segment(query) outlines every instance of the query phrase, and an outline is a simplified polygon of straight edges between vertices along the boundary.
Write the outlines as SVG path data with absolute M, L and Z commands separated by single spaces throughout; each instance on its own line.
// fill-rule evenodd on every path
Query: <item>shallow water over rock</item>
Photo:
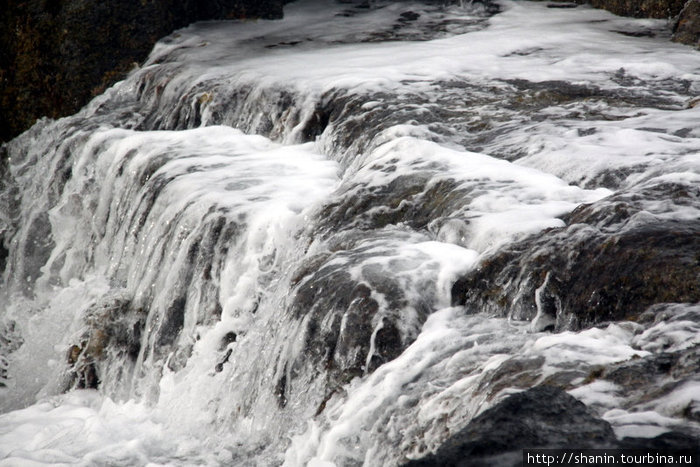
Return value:
M 131 464 L 396 465 L 445 452 L 442 443 L 514 402 L 521 391 L 554 391 L 571 417 L 585 413 L 616 446 L 630 436 L 655 439 L 662 434 L 697 439 L 698 268 L 700 109 L 688 104 L 700 88 L 694 50 L 652 38 L 618 37 L 616 30 L 654 27 L 594 10 L 567 11 L 530 3 L 468 4 L 407 3 L 345 4 L 321 10 L 308 1 L 292 5 L 285 21 L 197 24 L 160 41 L 144 65 L 71 118 L 42 121 L 7 145 L 0 213 L 2 292 L 0 339 L 1 416 L 0 455 L 13 461 Z M 42 435 L 23 441 L 22 429 L 42 427 Z M 72 419 L 69 434 L 58 434 L 64 416 Z M 551 445 L 568 440 L 552 427 Z M 532 418 L 544 434 L 547 422 Z

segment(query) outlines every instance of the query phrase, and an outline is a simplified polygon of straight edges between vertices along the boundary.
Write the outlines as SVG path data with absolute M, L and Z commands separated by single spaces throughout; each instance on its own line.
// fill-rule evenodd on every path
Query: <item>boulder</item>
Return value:
M 560 389 L 548 386 L 539 386 L 511 395 L 473 419 L 468 425 L 445 441 L 436 452 L 421 459 L 408 462 L 405 467 L 434 466 L 518 465 L 522 458 L 522 449 L 575 447 L 583 449 L 609 447 L 617 442 L 610 424 L 590 414 L 584 404 Z
M 507 397 L 475 418 L 465 427 L 446 440 L 436 451 L 420 459 L 408 461 L 403 467 L 423 467 L 434 466 L 447 467 L 523 466 L 523 449 L 634 449 L 644 452 L 648 450 L 675 450 L 691 455 L 697 455 L 698 438 L 690 434 L 671 431 L 652 438 L 629 438 L 617 439 L 609 423 L 591 414 L 584 404 L 561 389 L 542 385 Z
M 130 365 L 136 361 L 141 350 L 141 337 L 145 330 L 146 313 L 143 309 L 134 307 L 132 301 L 124 297 L 107 297 L 103 301 L 93 304 L 86 312 L 86 327 L 76 343 L 69 347 L 66 356 L 68 372 L 62 389 L 67 390 L 74 388 L 98 388 L 105 373 L 109 371 L 119 373 L 122 379 L 129 379 Z

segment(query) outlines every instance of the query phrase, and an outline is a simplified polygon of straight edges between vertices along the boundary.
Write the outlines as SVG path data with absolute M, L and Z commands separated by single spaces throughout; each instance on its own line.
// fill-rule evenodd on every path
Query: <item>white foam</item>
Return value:
M 593 328 L 576 333 L 572 332 L 564 332 L 539 338 L 534 344 L 534 348 L 541 352 L 546 356 L 549 363 L 555 366 L 578 361 L 594 365 L 603 365 L 636 357 L 649 356 L 649 352 L 636 350 L 631 347 L 632 332 L 616 324 L 611 324 L 605 329 Z
M 604 410 L 608 410 L 619 406 L 624 400 L 620 392 L 620 388 L 616 385 L 608 381 L 597 380 L 593 382 L 568 391 L 570 395 L 578 399 L 589 407 L 594 407 L 597 411 Z
M 653 411 L 631 412 L 621 409 L 612 409 L 604 414 L 602 417 L 612 425 L 616 435 L 620 438 L 628 437 L 641 438 L 651 438 L 670 431 L 678 424 L 678 420 L 661 415 Z
M 11 356 L 12 377 L 3 408 L 30 406 L 0 416 L 0 464 L 225 464 L 250 462 L 291 465 L 394 464 L 423 455 L 504 396 L 560 372 L 580 372 L 662 351 L 679 351 L 697 342 L 698 328 L 693 320 L 662 321 L 646 329 L 630 323 L 554 335 L 531 332 L 528 324 L 465 314 L 466 310 L 448 307 L 453 279 L 473 267 L 482 255 L 526 234 L 563 226 L 560 215 L 613 193 L 609 190 L 581 188 L 604 173 L 620 169 L 620 186 L 633 187 L 651 180 L 698 183 L 700 107 L 684 108 L 684 94 L 664 89 L 685 79 L 690 94 L 698 90 L 700 67 L 695 50 L 657 38 L 630 38 L 614 30 L 662 30 L 663 22 L 622 18 L 591 8 L 549 9 L 542 3 L 502 1 L 504 12 L 490 19 L 487 29 L 423 42 L 348 43 L 391 25 L 405 5 L 399 2 L 347 20 L 335 15 L 345 9 L 306 0 L 287 5 L 285 21 L 193 24 L 157 46 L 146 64 L 86 109 L 98 117 L 108 99 L 133 99 L 141 79 L 161 71 L 161 104 L 184 103 L 183 113 L 201 109 L 201 126 L 217 123 L 215 109 L 228 105 L 232 90 L 251 88 L 250 102 L 263 101 L 270 88 L 293 93 L 304 117 L 310 116 L 324 91 L 413 93 L 435 100 L 440 80 L 502 86 L 509 80 L 562 81 L 616 93 L 620 76 L 639 81 L 639 95 L 667 98 L 665 110 L 597 102 L 556 103 L 544 110 L 545 121 L 511 120 L 515 128 L 485 143 L 482 153 L 464 150 L 452 140 L 434 144 L 430 128 L 407 121 L 386 129 L 342 167 L 318 152 L 332 144 L 321 135 L 316 143 L 297 145 L 303 125 L 290 117 L 275 136 L 286 145 L 221 126 L 184 131 L 142 132 L 105 128 L 61 138 L 62 122 L 42 123 L 48 133 L 12 169 L 29 193 L 43 193 L 46 171 L 53 173 L 60 149 L 73 155 L 72 177 L 50 214 L 56 245 L 36 287 L 37 299 L 2 304 L 3 318 L 15 320 L 27 342 Z M 448 180 L 469 194 L 435 229 L 415 232 L 403 225 L 386 226 L 361 245 L 371 256 L 348 269 L 359 282 L 370 265 L 397 281 L 413 304 L 423 299 L 432 313 L 414 342 L 401 356 L 339 389 L 316 416 L 323 381 L 303 380 L 307 391 L 282 409 L 271 389 L 304 347 L 303 323 L 280 317 L 290 298 L 277 295 L 296 260 L 328 247 L 305 237 L 321 201 L 354 194 L 348 187 L 383 188 L 398 176 L 424 174 L 431 183 Z M 179 274 L 211 208 L 223 210 L 226 220 L 246 225 L 224 257 L 217 292 L 192 287 L 187 303 L 222 303 L 221 319 L 207 320 L 207 310 L 188 305 L 177 349 L 191 348 L 191 354 L 177 371 L 167 367 L 179 355 L 138 356 L 136 382 L 101 388 L 129 401 L 119 402 L 87 390 L 58 396 L 67 348 L 83 330 L 81 312 L 111 292 L 152 306 L 147 329 L 157 329 L 174 293 L 182 286 Z M 652 436 L 679 424 L 678 412 L 696 401 L 697 384 L 688 383 L 647 406 L 620 410 L 624 397 L 613 384 L 597 381 L 569 392 L 604 413 L 618 433 Z M 121 221 L 137 214 L 142 199 L 140 178 L 170 178 L 139 229 Z M 646 214 L 693 220 L 698 211 L 659 201 Z M 221 340 L 229 331 L 238 334 L 222 370 Z M 23 214 L 40 210 L 40 201 L 21 199 Z M 450 18 L 469 18 L 475 10 L 451 8 Z M 495 156 L 519 151 L 524 155 L 512 163 Z M 375 99 L 362 108 L 381 109 L 383 102 Z M 253 112 L 245 118 L 262 122 L 264 112 Z M 163 163 L 151 174 L 148 165 L 160 157 Z M 491 382 L 508 382 L 491 394 Z M 333 264 L 352 263 L 340 253 Z M 384 308 L 386 300 L 375 292 L 372 297 Z
M 149 463 L 168 458 L 178 451 L 177 443 L 170 439 L 160 424 L 154 421 L 152 411 L 144 406 L 133 402 L 117 404 L 90 390 L 72 392 L 64 396 L 56 397 L 20 410 L 0 416 L 0 465 L 6 466 L 19 465 L 89 465 L 110 463 L 120 465 Z
M 504 243 L 522 235 L 565 225 L 557 217 L 568 212 L 581 203 L 594 201 L 612 193 L 607 189 L 585 190 L 572 186 L 550 174 L 497 159 L 484 154 L 449 149 L 431 142 L 403 136 L 382 144 L 364 159 L 359 157 L 355 163 L 356 169 L 348 179 L 369 187 L 380 187 L 403 175 L 410 176 L 420 175 L 429 177 L 433 185 L 441 181 L 452 181 L 456 184 L 455 191 L 466 190 L 465 203 L 457 209 L 446 214 L 455 218 L 469 218 L 468 236 L 461 242 L 465 247 L 483 252 L 488 249 L 495 249 Z M 391 167 L 393 171 L 379 171 L 376 167 Z

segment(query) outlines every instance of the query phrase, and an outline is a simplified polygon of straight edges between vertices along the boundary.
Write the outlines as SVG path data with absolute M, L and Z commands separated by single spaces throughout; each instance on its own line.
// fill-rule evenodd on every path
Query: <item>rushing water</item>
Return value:
M 317 4 L 310 0 L 287 5 L 284 21 L 216 22 L 193 25 L 160 41 L 145 64 L 71 118 L 41 122 L 3 148 L 8 159 L 0 208 L 0 232 L 4 241 L 0 341 L 0 465 L 307 465 L 396 465 L 436 449 L 450 434 L 511 392 L 555 380 L 614 426 L 617 436 L 652 437 L 669 430 L 699 435 L 700 387 L 697 373 L 669 375 L 649 397 L 588 375 L 607 366 L 664 353 L 698 356 L 700 308 L 690 303 L 658 305 L 640 320 L 608 323 L 586 329 L 551 328 L 542 304 L 548 278 L 537 288 L 534 315 L 452 306 L 451 288 L 458 278 L 478 267 L 480 260 L 531 234 L 565 226 L 564 216 L 579 206 L 617 194 L 635 199 L 643 215 L 682 222 L 700 218 L 700 200 L 647 199 L 639 193 L 665 182 L 693 188 L 700 182 L 700 61 L 695 50 L 668 42 L 663 21 L 625 19 L 587 8 L 549 10 L 545 4 L 503 1 L 496 5 L 392 2 Z

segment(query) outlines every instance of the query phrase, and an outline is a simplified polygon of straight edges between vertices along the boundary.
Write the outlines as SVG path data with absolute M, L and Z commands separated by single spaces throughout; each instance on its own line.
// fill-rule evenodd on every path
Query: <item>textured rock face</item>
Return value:
M 21 2 L 14 0 L 1 0 L 0 9 L 3 13 L 0 28 L 0 98 L 0 140 L 8 140 L 33 124 L 41 116 L 58 117 L 74 113 L 91 98 L 124 76 L 137 63 L 143 60 L 157 39 L 177 29 L 197 20 L 239 18 L 277 18 L 282 16 L 282 0 L 175 1 L 171 0 L 140 1 L 136 0 L 70 0 L 55 2 L 36 0 Z
M 45 116 L 56 118 L 74 113 L 90 99 L 121 78 L 137 63 L 143 60 L 157 39 L 194 21 L 210 19 L 255 18 L 278 18 L 282 16 L 282 7 L 286 0 L 209 0 L 200 2 L 165 0 L 112 0 L 101 2 L 94 0 L 66 0 L 61 2 L 0 0 L 0 71 L 0 141 L 7 141 L 32 125 L 36 119 Z M 700 36 L 700 0 L 591 0 L 592 5 L 625 16 L 664 18 L 680 17 L 674 28 L 674 41 L 697 46 Z
M 700 302 L 700 223 L 696 220 L 679 221 L 665 219 L 665 214 L 687 206 L 695 206 L 700 199 L 697 187 L 673 183 L 651 184 L 637 193 L 620 193 L 592 204 L 580 206 L 566 218 L 568 226 L 525 239 L 510 246 L 484 261 L 480 268 L 457 281 L 453 288 L 453 303 L 471 309 L 488 310 L 497 315 L 509 314 L 512 318 L 534 320 L 538 329 L 578 329 L 609 320 L 634 319 L 650 305 L 667 302 Z M 674 200 L 654 212 L 646 211 L 642 206 L 657 197 Z
M 420 460 L 409 462 L 406 466 L 516 465 L 523 458 L 521 449 L 572 446 L 582 448 L 594 448 L 612 445 L 617 441 L 610 425 L 606 422 L 591 415 L 584 404 L 560 389 L 546 386 L 539 386 L 508 397 L 500 403 L 482 413 L 444 443 L 437 452 Z
M 700 48 L 700 0 L 688 0 L 684 8 L 680 13 L 678 21 L 674 27 L 674 33 L 673 40 L 677 42 L 693 45 Z
M 564 0 L 563 2 L 551 3 L 550 7 L 555 8 L 574 7 L 578 4 L 590 3 L 594 7 L 609 11 L 617 15 L 643 18 L 674 19 L 672 41 L 700 47 L 700 0 Z
M 629 438 L 617 439 L 609 423 L 591 414 L 584 404 L 561 389 L 548 386 L 539 386 L 510 396 L 473 419 L 468 425 L 452 436 L 434 453 L 417 460 L 406 463 L 403 467 L 418 467 L 439 466 L 443 467 L 508 466 L 521 466 L 523 459 L 523 449 L 554 449 L 558 448 L 595 449 L 608 448 L 681 450 L 689 455 L 697 451 L 698 440 L 693 436 L 676 432 L 668 432 L 653 438 Z
M 700 0 L 589 0 L 592 6 L 607 10 L 617 15 L 644 18 L 677 18 L 673 28 L 673 41 L 694 46 L 700 47 Z
M 686 0 L 591 0 L 591 5 L 597 8 L 602 8 L 618 15 L 624 16 L 658 18 L 668 18 L 676 16 L 684 7 Z

